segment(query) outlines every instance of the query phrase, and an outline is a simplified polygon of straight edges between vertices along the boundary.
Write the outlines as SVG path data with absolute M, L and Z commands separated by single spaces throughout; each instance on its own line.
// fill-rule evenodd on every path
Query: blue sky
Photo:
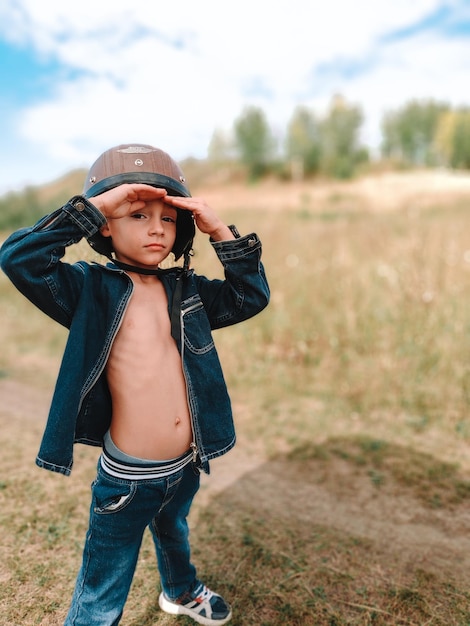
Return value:
M 470 106 L 470 0 L 354 0 L 276 0 L 241 0 L 230 4 L 216 0 L 181 0 L 177 3 L 139 2 L 132 0 L 70 0 L 3 0 L 0 7 L 0 135 L 3 141 L 0 156 L 0 193 L 27 185 L 48 182 L 76 167 L 87 167 L 104 150 L 119 143 L 136 141 L 158 145 L 180 160 L 190 156 L 204 158 L 214 130 L 230 134 L 234 122 L 247 104 L 261 107 L 280 141 L 296 106 L 307 106 L 320 116 L 325 113 L 333 95 L 342 94 L 349 103 L 361 106 L 365 117 L 363 140 L 374 149 L 380 144 L 380 122 L 385 111 L 396 109 L 411 99 L 435 99 L 456 106 Z

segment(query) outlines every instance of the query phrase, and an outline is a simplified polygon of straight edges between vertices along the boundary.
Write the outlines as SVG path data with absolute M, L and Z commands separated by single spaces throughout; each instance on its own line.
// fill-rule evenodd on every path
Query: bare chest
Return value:
M 162 284 L 157 280 L 147 284 L 135 284 L 134 290 L 125 313 L 118 333 L 114 341 L 111 358 L 121 358 L 125 356 L 133 361 L 137 361 L 145 355 L 145 362 L 153 358 L 171 348 L 171 335 L 167 296 Z

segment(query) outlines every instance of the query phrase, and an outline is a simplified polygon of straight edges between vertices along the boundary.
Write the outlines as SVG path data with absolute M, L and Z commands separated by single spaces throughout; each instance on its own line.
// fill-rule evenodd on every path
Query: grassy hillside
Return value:
M 31 186 L 21 191 L 8 193 L 0 198 L 0 231 L 6 231 L 32 224 L 45 214 L 64 204 L 71 196 L 81 193 L 86 172 L 82 170 L 76 170 L 57 180 L 42 186 Z
M 470 457 L 468 452 L 470 441 L 470 239 L 469 234 L 470 178 L 441 172 L 384 175 L 346 183 L 282 184 L 271 180 L 249 187 L 206 180 L 192 187 L 194 195 L 202 195 L 242 232 L 258 231 L 263 243 L 263 256 L 272 290 L 271 306 L 250 322 L 214 333 L 235 408 L 239 442 L 234 451 L 214 463 L 191 516 L 195 560 L 204 578 L 234 602 L 234 626 L 328 626 L 365 625 L 468 626 L 470 622 Z M 0 552 L 0 625 L 60 625 L 68 605 L 86 527 L 89 487 L 98 451 L 78 446 L 74 475 L 69 479 L 50 475 L 33 465 L 66 333 L 36 311 L 0 276 L 1 314 L 0 392 L 4 400 L 0 409 L 1 470 L 0 515 L 4 538 Z M 150 538 L 146 536 L 123 626 L 169 625 L 177 622 L 160 612 L 156 604 L 158 581 Z M 193 265 L 201 274 L 220 274 L 205 238 L 197 235 Z M 81 243 L 69 255 L 93 257 L 88 245 Z

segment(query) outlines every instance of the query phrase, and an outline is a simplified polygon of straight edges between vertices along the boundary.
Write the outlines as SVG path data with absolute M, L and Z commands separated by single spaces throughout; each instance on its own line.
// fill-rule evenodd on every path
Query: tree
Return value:
M 248 172 L 251 179 L 256 179 L 263 175 L 267 170 L 272 161 L 275 146 L 275 142 L 263 111 L 259 108 L 251 106 L 245 108 L 241 115 L 237 118 L 234 125 L 235 143 L 235 147 L 239 155 L 241 162 L 248 168 Z
M 307 175 L 317 172 L 320 164 L 320 157 L 321 153 L 319 124 L 313 113 L 305 107 L 299 105 L 294 112 L 287 129 L 286 146 L 286 155 L 291 167 L 291 173 L 293 178 L 302 178 L 304 174 Z
M 367 150 L 359 145 L 359 133 L 363 120 L 362 112 L 359 107 L 348 105 L 342 97 L 337 95 L 332 100 L 328 114 L 320 124 L 321 150 L 321 167 L 325 173 L 338 178 L 347 178 L 352 176 L 358 164 L 368 158 Z
M 457 118 L 456 112 L 449 110 L 441 115 L 436 126 L 433 142 L 433 152 L 436 156 L 437 165 L 445 166 L 450 166 L 452 159 Z
M 431 100 L 425 101 L 412 100 L 395 112 L 390 112 L 385 115 L 382 124 L 383 139 L 382 152 L 384 156 L 399 158 L 407 163 L 415 165 L 434 165 L 437 159 L 434 150 L 434 140 L 441 116 L 449 110 L 448 105 Z
M 208 158 L 210 161 L 219 163 L 229 161 L 233 152 L 233 143 L 224 131 L 216 129 L 213 134 L 208 147 Z
M 455 127 L 453 139 L 451 162 L 451 166 L 455 168 L 461 168 L 470 169 L 470 109 L 464 108 L 457 111 L 456 116 Z

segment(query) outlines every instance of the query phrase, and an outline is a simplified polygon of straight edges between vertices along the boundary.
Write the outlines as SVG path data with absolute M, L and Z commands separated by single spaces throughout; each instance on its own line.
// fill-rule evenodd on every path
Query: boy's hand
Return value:
M 209 235 L 213 240 L 218 241 L 234 239 L 234 235 L 228 227 L 206 203 L 203 198 L 194 197 L 190 198 L 166 195 L 163 202 L 172 206 L 192 212 L 197 228 L 202 232 Z
M 144 208 L 145 204 L 150 201 L 164 198 L 167 194 L 167 190 L 160 188 L 156 188 L 150 185 L 144 184 L 122 184 L 110 190 L 89 199 L 94 205 L 104 216 L 107 220 L 112 219 L 119 219 Z

